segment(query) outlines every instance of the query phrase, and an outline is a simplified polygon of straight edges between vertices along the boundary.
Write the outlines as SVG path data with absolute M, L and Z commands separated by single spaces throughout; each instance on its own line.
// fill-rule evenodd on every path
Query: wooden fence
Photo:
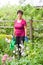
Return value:
M 42 28 L 43 26 L 43 20 L 27 20 L 27 31 L 28 33 L 27 34 L 30 38 L 31 41 L 33 38 L 33 30 L 36 31 L 38 30 L 36 29 L 34 29 L 33 24 L 33 22 L 38 22 L 36 23 L 41 22 L 42 22 L 41 26 L 42 24 Z M 3 28 L 3 29 L 8 28 L 12 28 L 14 27 L 9 25 L 8 27 L 8 24 L 13 22 L 14 24 L 14 20 L 0 20 L 0 29 Z M 43 32 L 43 28 L 42 29 Z M 42 33 L 42 35 L 43 35 L 43 34 Z

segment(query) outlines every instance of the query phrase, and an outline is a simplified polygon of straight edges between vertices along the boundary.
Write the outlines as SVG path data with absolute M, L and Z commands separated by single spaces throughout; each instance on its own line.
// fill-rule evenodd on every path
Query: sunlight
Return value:
M 5 6 L 7 4 L 14 5 L 14 4 L 18 5 L 19 4 L 19 0 L 0 0 L 0 7 Z
M 33 0 L 35 1 L 31 0 L 25 0 L 22 4 L 23 6 L 29 4 L 32 6 L 43 6 L 43 0 Z M 21 3 L 18 1 L 24 1 L 22 0 L 0 0 L 0 7 L 10 4 L 11 5 L 19 5 Z

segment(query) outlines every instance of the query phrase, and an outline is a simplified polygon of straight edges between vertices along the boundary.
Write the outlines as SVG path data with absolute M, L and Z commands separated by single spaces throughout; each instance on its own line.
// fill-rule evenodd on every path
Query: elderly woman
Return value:
M 20 50 L 21 46 L 20 48 L 20 44 L 24 43 L 24 39 L 27 35 L 27 30 L 26 26 L 27 28 L 26 19 L 25 21 L 22 17 L 23 15 L 23 11 L 22 10 L 18 10 L 17 12 L 17 16 L 18 16 L 16 20 L 15 19 L 14 28 L 14 35 L 16 38 L 16 44 L 18 45 L 18 49 Z M 21 52 L 19 51 L 19 55 L 21 55 Z

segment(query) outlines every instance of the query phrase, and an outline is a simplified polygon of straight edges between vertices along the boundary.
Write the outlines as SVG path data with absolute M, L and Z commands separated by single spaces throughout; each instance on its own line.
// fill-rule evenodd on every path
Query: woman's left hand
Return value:
M 29 37 L 25 36 L 25 41 L 28 42 L 28 38 Z

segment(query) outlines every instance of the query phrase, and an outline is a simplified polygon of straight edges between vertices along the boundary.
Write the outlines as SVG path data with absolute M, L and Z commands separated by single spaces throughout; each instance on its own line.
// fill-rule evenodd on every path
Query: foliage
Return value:
M 15 57 L 16 54 L 13 54 L 13 52 L 9 49 L 9 44 L 6 42 L 5 38 L 6 39 L 6 34 L 12 34 L 13 29 L 10 29 L 10 28 L 9 29 L 8 28 L 3 30 L 3 29 L 0 29 L 0 32 L 2 33 L 3 32 L 3 34 L 0 34 L 0 65 L 2 65 L 2 62 L 1 62 L 2 57 L 6 52 L 9 56 L 11 56 L 11 57 L 14 56 L 15 58 L 13 58 L 13 60 L 11 61 L 10 60 L 8 61 L 8 60 L 6 60 L 6 65 L 43 65 L 43 25 L 42 25 L 43 24 L 42 22 L 35 22 L 33 24 L 34 29 L 37 29 L 35 31 L 33 31 L 33 35 L 36 36 L 34 37 L 34 42 L 33 43 L 32 42 L 30 42 L 30 39 L 28 43 L 26 42 L 24 43 L 24 46 L 25 46 L 25 53 L 26 55 L 22 57 L 18 60 L 18 57 Z M 41 9 L 37 9 L 37 8 L 32 7 L 30 5 L 27 5 L 23 7 L 22 6 L 9 6 L 9 7 L 7 6 L 0 9 L 0 19 L 2 19 L 2 20 L 6 20 L 6 19 L 10 21 L 11 20 L 11 21 L 17 18 L 16 13 L 18 9 L 20 9 L 24 11 L 24 15 L 23 15 L 23 18 L 25 18 L 27 20 L 31 18 L 36 19 L 36 20 L 40 20 L 40 19 L 43 20 L 43 9 L 41 8 Z M 12 22 L 10 23 L 9 22 L 4 24 L 5 26 L 13 26 L 13 23 Z M 0 26 L 3 25 L 3 23 L 1 21 Z M 4 34 L 4 33 L 6 33 Z M 37 37 L 35 38 L 35 37 Z M 29 23 L 28 23 L 29 24 Z M 10 36 L 9 36 L 10 37 Z M 42 36 L 42 37 L 41 36 Z
M 0 41 L 1 39 L 0 44 L 0 54 L 5 54 L 6 53 L 10 55 L 12 54 L 12 50 L 11 52 L 9 46 L 9 43 L 6 42 L 6 35 L 4 34 L 2 35 L 1 33 L 0 37 Z M 10 52 L 9 54 L 9 50 Z M 11 37 L 11 36 L 10 35 L 10 37 Z
M 12 61 L 8 61 L 8 60 L 6 61 L 6 65 L 43 65 L 43 39 L 38 40 L 36 39 L 36 40 L 35 39 L 33 43 L 30 41 L 27 44 L 25 41 L 24 46 L 25 46 L 25 53 L 26 55 L 20 58 L 18 61 L 17 57 L 16 58 L 13 58 L 13 60 Z M 3 38 L 0 38 L 0 39 L 3 39 L 3 40 L 1 40 L 1 42 L 0 42 L 0 50 L 1 50 L 1 53 L 2 55 L 4 54 L 7 53 L 9 56 L 13 56 L 14 55 L 15 56 L 15 54 L 12 53 L 9 49 L 9 44 L 5 42 L 5 40 Z M 5 39 L 6 35 L 2 35 L 2 37 L 4 37 Z M 2 42 L 3 41 L 3 42 Z M 3 43 L 3 44 L 2 44 Z M 10 52 L 10 53 L 9 53 Z
M 20 9 L 24 11 L 24 15 L 23 16 L 26 20 L 30 18 L 36 19 L 39 20 L 43 20 L 43 8 L 38 8 L 40 9 L 36 8 L 35 8 L 29 5 L 23 6 L 17 6 L 13 5 L 15 6 L 7 6 L 0 9 L 0 19 L 2 19 L 7 20 L 5 19 L 10 20 L 15 20 L 17 18 L 16 13 L 18 9 Z

